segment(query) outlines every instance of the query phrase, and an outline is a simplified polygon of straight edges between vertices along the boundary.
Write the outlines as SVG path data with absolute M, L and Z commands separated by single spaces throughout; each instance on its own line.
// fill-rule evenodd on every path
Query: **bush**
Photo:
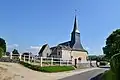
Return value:
M 32 65 L 28 63 L 22 62 L 19 63 L 23 65 L 26 67 L 36 71 L 49 72 L 58 72 L 67 71 L 74 70 L 74 67 L 70 66 L 51 66 L 41 67 L 37 65 Z
M 103 78 L 100 80 L 116 80 L 115 74 L 110 70 L 106 71 L 105 71 L 101 77 Z
M 22 62 L 21 60 L 20 64 L 24 65 L 24 66 L 33 70 L 40 71 L 40 66 L 36 65 L 32 65 L 28 63 Z
M 0 46 L 0 59 L 2 57 L 4 52 L 2 48 Z
M 100 61 L 100 66 L 103 66 L 107 65 L 108 62 L 104 61 Z
M 113 55 L 111 59 L 110 64 L 112 72 L 116 74 L 117 78 L 118 76 L 120 80 L 119 73 L 120 75 L 120 53 L 117 54 Z

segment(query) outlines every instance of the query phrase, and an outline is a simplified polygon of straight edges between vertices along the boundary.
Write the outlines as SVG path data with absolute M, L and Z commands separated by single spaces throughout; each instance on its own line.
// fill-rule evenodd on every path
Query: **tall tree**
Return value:
M 107 46 L 103 47 L 103 51 L 105 55 L 106 59 L 108 59 L 108 60 L 115 54 L 119 53 L 120 51 L 120 29 L 116 29 L 118 30 L 113 31 L 113 33 L 109 35 L 109 36 L 106 40 L 106 45 Z
M 0 38 L 0 46 L 3 50 L 5 54 L 6 51 L 6 43 L 4 39 Z

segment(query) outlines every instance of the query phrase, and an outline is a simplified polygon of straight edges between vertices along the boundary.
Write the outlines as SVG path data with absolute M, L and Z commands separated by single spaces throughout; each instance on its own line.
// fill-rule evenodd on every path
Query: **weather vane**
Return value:
M 78 11 L 79 10 L 75 9 L 75 16 L 77 16 Z
M 75 15 L 77 15 L 77 10 L 75 8 Z

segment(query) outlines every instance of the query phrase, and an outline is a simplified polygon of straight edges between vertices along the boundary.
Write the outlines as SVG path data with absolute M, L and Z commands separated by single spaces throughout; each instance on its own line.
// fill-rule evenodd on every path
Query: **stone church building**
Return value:
M 56 46 L 50 48 L 48 44 L 43 45 L 41 49 L 40 48 L 39 56 L 45 57 L 49 57 L 62 58 L 64 60 L 72 60 L 77 59 L 79 61 L 83 62 L 87 61 L 88 53 L 83 47 L 81 43 L 80 36 L 80 31 L 78 29 L 78 25 L 77 20 L 75 15 L 74 25 L 73 32 L 72 30 L 71 36 L 71 40 L 63 43 L 61 43 Z

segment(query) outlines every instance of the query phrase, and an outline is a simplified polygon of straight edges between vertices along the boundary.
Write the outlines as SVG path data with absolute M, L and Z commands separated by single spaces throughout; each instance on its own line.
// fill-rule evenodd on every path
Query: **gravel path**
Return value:
M 54 73 L 46 73 L 35 71 L 32 70 L 22 66 L 22 65 L 14 63 L 10 63 L 0 62 L 0 80 L 56 80 L 66 77 L 71 76 L 76 74 L 80 74 L 80 73 L 96 69 L 97 68 L 85 69 L 77 70 L 64 72 Z

